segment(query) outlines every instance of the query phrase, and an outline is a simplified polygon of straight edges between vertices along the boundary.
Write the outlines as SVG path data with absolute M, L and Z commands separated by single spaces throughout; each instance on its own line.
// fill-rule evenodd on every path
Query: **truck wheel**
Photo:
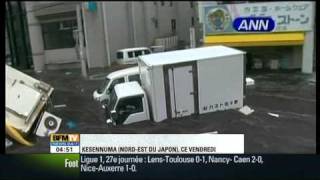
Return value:
M 45 120 L 44 124 L 47 129 L 52 130 L 56 129 L 56 128 L 58 124 L 56 120 L 57 119 L 55 119 L 52 117 L 47 117 Z

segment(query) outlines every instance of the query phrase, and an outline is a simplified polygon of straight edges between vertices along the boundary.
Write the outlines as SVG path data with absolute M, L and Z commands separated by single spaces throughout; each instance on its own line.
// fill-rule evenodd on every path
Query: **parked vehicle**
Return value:
M 150 54 L 151 52 L 152 51 L 148 48 L 146 47 L 139 47 L 135 48 L 130 48 L 122 49 L 117 51 L 117 62 L 120 64 L 136 64 L 137 62 L 138 56 Z
M 110 93 L 113 89 L 116 84 L 127 82 L 136 81 L 140 83 L 139 67 L 137 66 L 133 67 L 132 67 L 116 71 L 109 74 L 105 77 L 105 79 L 101 85 L 98 89 L 94 91 L 93 96 L 94 100 L 101 102 L 105 101 L 108 102 L 110 95 Z
M 244 58 L 245 52 L 224 46 L 211 46 L 206 47 L 166 52 L 140 56 L 138 61 L 141 81 L 141 86 L 136 82 L 123 83 L 116 85 L 110 96 L 110 100 L 107 104 L 106 112 L 108 118 L 107 123 L 122 124 L 128 124 L 150 119 L 156 122 L 160 122 L 166 119 L 173 119 L 193 115 L 197 115 L 217 111 L 243 107 L 243 102 L 245 86 L 245 74 Z

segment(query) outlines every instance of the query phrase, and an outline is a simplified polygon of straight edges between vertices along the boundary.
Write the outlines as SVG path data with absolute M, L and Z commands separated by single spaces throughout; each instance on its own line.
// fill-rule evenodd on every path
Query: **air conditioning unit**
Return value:
M 61 124 L 62 119 L 47 112 L 44 112 L 44 114 L 42 116 L 37 129 L 36 131 L 36 135 L 39 136 L 43 137 L 48 136 L 51 134 L 56 133 L 58 131 Z

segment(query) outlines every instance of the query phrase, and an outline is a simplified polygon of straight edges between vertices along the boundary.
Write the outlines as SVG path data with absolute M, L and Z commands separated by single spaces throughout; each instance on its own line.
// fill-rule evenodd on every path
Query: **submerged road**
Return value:
M 98 78 L 95 80 L 84 80 L 81 76 L 80 70 L 53 70 L 40 74 L 28 73 L 34 77 L 50 84 L 55 88 L 52 98 L 52 105 L 58 105 L 65 104 L 66 107 L 51 108 L 51 112 L 62 118 L 63 120 L 59 133 L 144 133 L 164 134 L 167 133 L 188 133 L 193 134 L 211 132 L 216 131 L 220 134 L 244 134 L 245 140 L 245 153 L 315 153 L 316 149 L 316 85 L 308 80 L 316 77 L 302 74 L 298 71 L 282 72 L 248 72 L 248 76 L 255 80 L 255 86 L 247 89 L 247 92 L 244 104 L 255 110 L 252 114 L 247 116 L 240 113 L 236 110 L 232 110 L 203 114 L 196 118 L 189 117 L 172 120 L 167 120 L 160 123 L 156 123 L 151 121 L 146 121 L 133 124 L 114 127 L 110 127 L 105 123 L 104 112 L 99 103 L 94 101 L 92 97 L 92 92 L 103 82 Z M 16 143 L 7 149 L 7 153 L 49 153 L 49 138 L 33 137 L 36 145 L 32 147 L 26 147 Z M 279 114 L 279 118 L 268 115 L 268 113 L 272 113 Z

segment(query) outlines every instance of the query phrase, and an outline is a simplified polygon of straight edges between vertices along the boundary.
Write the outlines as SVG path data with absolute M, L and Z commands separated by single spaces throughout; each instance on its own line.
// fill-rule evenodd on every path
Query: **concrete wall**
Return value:
M 189 2 L 172 2 L 172 7 L 167 0 L 163 6 L 160 1 L 152 2 L 148 2 L 139 1 L 133 2 L 125 1 L 121 2 L 109 1 L 97 2 L 97 11 L 93 12 L 83 11 L 84 27 L 87 47 L 86 52 L 88 55 L 88 68 L 103 67 L 108 66 L 108 51 L 110 54 L 110 61 L 113 62 L 116 58 L 116 52 L 118 49 L 142 46 L 150 46 L 154 44 L 155 38 L 164 37 L 174 35 L 171 26 L 171 18 L 176 20 L 176 34 L 180 40 L 189 41 L 189 29 L 191 25 L 191 17 L 194 16 L 196 22 L 195 10 L 196 6 L 192 9 Z M 45 50 L 45 64 L 64 63 L 78 62 L 75 48 L 64 48 L 66 49 L 49 50 Z M 76 4 L 71 2 L 64 5 L 54 6 L 46 10 L 44 9 L 36 12 L 35 15 L 39 17 L 46 15 L 71 11 L 75 11 Z M 34 7 L 41 7 L 49 4 L 44 4 L 33 2 Z M 158 28 L 156 28 L 153 19 L 158 19 Z M 102 13 L 105 8 L 105 15 Z
M 192 23 L 191 18 L 194 17 L 194 21 L 195 25 L 197 21 L 196 12 L 196 4 L 194 1 L 194 5 L 192 9 L 190 6 L 190 2 L 188 1 L 180 1 L 182 2 L 177 2 L 177 10 L 178 16 L 177 14 L 178 19 L 177 24 L 177 32 L 179 40 L 182 40 L 189 44 L 190 40 L 190 35 L 189 30 L 192 25 Z
M 84 56 L 87 57 L 88 67 L 90 68 L 99 67 L 103 67 L 107 66 L 107 59 L 105 41 L 104 33 L 103 20 L 102 3 L 98 3 L 97 9 L 98 10 L 94 12 L 90 12 L 85 10 L 83 12 L 84 33 L 86 38 L 86 44 L 88 56 Z
M 176 2 L 173 2 L 173 6 L 171 8 L 168 1 L 165 1 L 165 5 L 163 7 L 159 1 L 158 4 L 158 9 L 159 7 L 158 13 L 159 11 L 158 16 L 159 27 L 158 37 L 164 37 L 173 35 L 171 25 L 171 19 L 176 19 L 176 33 L 178 28 L 178 23 L 176 7 Z
M 131 47 L 134 45 L 130 42 L 131 36 L 132 38 L 131 32 L 128 32 L 129 27 L 128 14 L 127 15 L 128 2 L 104 2 L 103 4 L 107 13 L 107 17 L 105 17 L 105 23 L 107 23 L 108 31 L 107 29 L 107 33 L 105 29 L 106 36 L 107 34 L 108 36 L 110 48 L 109 46 L 111 61 L 111 62 L 115 60 L 116 56 L 116 50 L 124 48 Z
M 131 12 L 132 13 L 128 20 L 131 20 L 132 22 L 133 28 L 131 29 L 135 32 L 133 32 L 134 40 L 134 46 L 138 47 L 141 46 L 146 46 L 147 42 L 146 34 L 147 32 L 145 26 L 146 22 L 145 21 L 145 10 L 144 3 L 146 2 L 137 1 L 135 2 L 133 2 L 129 3 L 132 9 Z
M 144 18 L 145 20 L 145 24 L 146 32 L 145 36 L 146 40 L 148 46 L 151 46 L 154 42 L 154 38 L 158 36 L 159 30 L 159 29 L 155 27 L 155 25 L 153 21 L 153 19 L 157 19 L 158 9 L 159 3 L 158 1 L 158 5 L 154 5 L 154 2 L 144 2 L 145 10 L 145 14 L 146 14 Z
M 62 48 L 64 49 L 59 49 L 45 50 L 45 63 L 48 64 L 54 64 L 71 63 L 78 62 L 80 63 L 79 59 L 77 57 L 76 49 L 74 48 Z

